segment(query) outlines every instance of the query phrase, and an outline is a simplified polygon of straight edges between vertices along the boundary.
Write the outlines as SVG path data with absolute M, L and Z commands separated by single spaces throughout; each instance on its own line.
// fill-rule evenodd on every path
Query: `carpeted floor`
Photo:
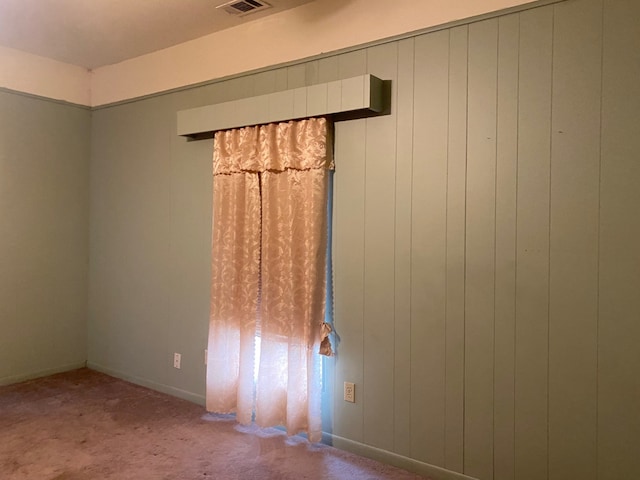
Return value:
M 423 477 L 324 445 L 313 445 L 298 437 L 287 438 L 280 430 L 239 426 L 232 418 L 209 415 L 200 406 L 86 369 L 74 371 L 0 388 L 0 480 L 38 480 L 217 479 L 221 480 L 284 479 L 418 479 Z

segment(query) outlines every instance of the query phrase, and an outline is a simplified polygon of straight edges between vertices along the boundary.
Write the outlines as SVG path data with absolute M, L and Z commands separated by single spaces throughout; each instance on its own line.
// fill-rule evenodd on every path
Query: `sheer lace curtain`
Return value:
M 327 336 L 329 328 L 324 322 L 325 310 L 327 258 L 327 202 L 329 171 L 333 168 L 329 124 L 323 117 L 298 121 L 217 132 L 214 141 L 214 178 L 211 305 L 207 377 L 207 410 L 219 413 L 236 413 L 239 423 L 249 424 L 254 416 L 259 426 L 286 425 L 288 435 L 306 431 L 311 441 L 319 441 L 321 436 L 320 398 L 321 374 L 321 352 L 331 354 Z

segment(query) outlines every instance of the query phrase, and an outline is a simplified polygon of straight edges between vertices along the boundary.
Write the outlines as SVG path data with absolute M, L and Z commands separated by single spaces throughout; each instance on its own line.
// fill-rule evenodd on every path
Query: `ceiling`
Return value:
M 118 62 L 168 47 L 246 22 L 254 21 L 269 15 L 310 2 L 315 0 L 266 0 L 274 7 L 241 17 L 233 16 L 216 7 L 228 0 L 0 0 L 0 45 L 91 69 Z

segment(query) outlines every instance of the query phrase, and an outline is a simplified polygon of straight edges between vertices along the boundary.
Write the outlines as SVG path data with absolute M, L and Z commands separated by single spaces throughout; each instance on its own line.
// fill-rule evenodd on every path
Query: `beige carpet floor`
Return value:
M 311 444 L 299 437 L 288 437 L 278 429 L 262 429 L 239 426 L 233 418 L 209 415 L 200 406 L 87 369 L 82 369 L 0 388 L 0 480 L 39 480 L 218 479 L 222 480 L 307 479 L 383 479 L 406 480 L 423 478 L 414 474 L 321 444 Z

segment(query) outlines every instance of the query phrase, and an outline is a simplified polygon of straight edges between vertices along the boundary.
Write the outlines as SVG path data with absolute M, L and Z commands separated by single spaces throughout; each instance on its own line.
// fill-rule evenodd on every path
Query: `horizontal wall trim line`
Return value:
M 40 95 L 25 92 L 5 87 L 0 87 L 0 92 L 5 93 L 13 94 L 28 98 L 45 101 L 61 105 L 78 108 L 91 111 L 93 109 L 89 106 L 75 103 L 64 100 L 56 99 Z
M 93 362 L 87 362 L 87 368 L 145 387 L 195 403 L 204 406 L 205 404 L 205 396 L 197 394 L 161 383 L 152 381 L 144 378 L 122 372 L 118 370 L 103 366 Z
M 99 110 L 109 108 L 184 91 L 195 88 L 207 86 L 222 82 L 276 69 L 289 67 L 339 55 L 393 42 L 459 26 L 468 25 L 486 20 L 546 6 L 551 4 L 562 3 L 569 0 L 538 0 L 538 1 L 466 18 L 397 35 L 366 43 L 352 46 L 300 59 L 280 63 L 208 80 L 149 94 L 91 107 L 92 110 Z

